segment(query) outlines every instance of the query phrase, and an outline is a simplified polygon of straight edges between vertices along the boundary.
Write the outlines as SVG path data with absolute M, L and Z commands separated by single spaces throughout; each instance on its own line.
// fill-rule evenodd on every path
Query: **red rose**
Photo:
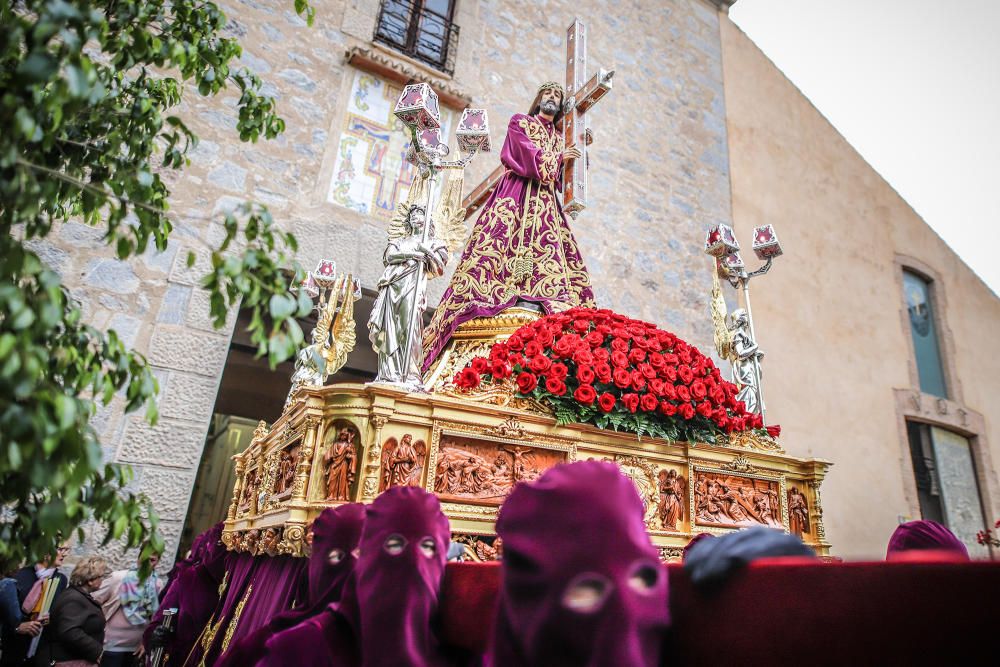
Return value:
M 647 393 L 642 395 L 640 402 L 640 406 L 643 411 L 651 412 L 656 410 L 659 403 L 657 397 L 650 393 Z
M 536 331 L 534 327 L 529 325 L 520 328 L 516 332 L 526 344 L 530 341 L 534 339 L 536 335 Z
M 599 347 L 603 345 L 604 339 L 604 334 L 596 330 L 592 331 L 586 335 L 585 340 L 591 347 Z
M 646 363 L 639 363 L 637 367 L 639 371 L 645 378 L 650 379 L 656 377 L 656 371 L 650 364 Z
M 590 321 L 583 319 L 578 319 L 573 322 L 573 327 L 577 332 L 582 334 L 587 332 L 590 326 Z
M 598 404 L 603 413 L 608 413 L 614 408 L 616 401 L 615 396 L 609 392 L 605 392 L 598 398 Z
M 676 367 L 668 365 L 662 369 L 661 373 L 663 377 L 667 380 L 672 383 L 676 381 L 678 375 Z
M 710 403 L 706 401 L 700 402 L 697 407 L 697 413 L 702 416 L 707 417 L 712 416 L 713 409 Z
M 694 378 L 694 374 L 690 367 L 685 365 L 682 365 L 677 367 L 677 374 L 685 384 L 690 384 Z
M 675 388 L 677 395 L 678 399 L 684 402 L 688 402 L 691 400 L 691 396 L 690 391 L 687 386 L 683 385 L 676 385 Z
M 454 383 L 457 386 L 463 388 L 474 388 L 480 385 L 480 374 L 471 368 L 464 368 L 458 375 Z
M 668 353 L 663 355 L 665 361 L 668 366 L 676 366 L 679 362 L 678 356 L 672 353 Z
M 722 388 L 717 386 L 712 389 L 709 393 L 709 396 L 713 403 L 718 405 L 722 405 L 725 401 L 725 393 Z
M 595 330 L 606 336 L 612 332 L 612 328 L 606 323 L 602 323 L 597 326 Z
M 519 353 L 513 353 L 508 357 L 508 361 L 512 367 L 513 366 L 524 365 L 524 356 Z
M 563 396 L 566 392 L 567 388 L 564 382 L 555 378 L 550 377 L 545 380 L 545 387 L 548 392 L 557 396 Z
M 691 364 L 693 357 L 689 349 L 684 349 L 678 351 L 678 357 L 681 363 L 686 364 Z
M 695 415 L 695 409 L 688 403 L 684 403 L 678 407 L 678 413 L 683 419 L 688 420 L 692 419 Z
M 663 396 L 665 383 L 661 380 L 657 378 L 654 378 L 649 380 L 648 386 L 650 391 L 657 396 Z
M 613 328 L 612 334 L 616 339 L 620 339 L 627 344 L 627 341 L 631 338 L 631 334 L 623 327 L 620 326 Z
M 752 417 L 752 423 L 751 428 L 756 428 L 758 429 L 763 427 L 763 420 L 760 414 L 754 414 L 750 417 Z
M 548 371 L 548 376 L 560 380 L 565 380 L 568 374 L 568 369 L 566 365 L 557 362 L 551 365 Z
M 520 393 L 525 394 L 530 394 L 536 387 L 538 382 L 537 378 L 534 374 L 527 372 L 522 372 L 517 376 L 516 381 Z
M 508 377 L 512 374 L 512 369 L 511 365 L 505 362 L 496 362 L 490 366 L 490 371 L 494 378 L 502 380 Z
M 608 362 L 610 358 L 610 352 L 604 347 L 595 349 L 592 353 L 596 362 Z
M 550 359 L 543 355 L 536 355 L 529 360 L 529 368 L 534 372 L 540 374 L 545 372 L 550 368 L 552 363 Z
M 545 327 L 538 330 L 536 334 L 535 339 L 543 348 L 551 344 L 554 338 L 554 333 L 549 328 Z
M 669 417 L 673 416 L 677 413 L 677 409 L 675 405 L 668 401 L 661 401 L 659 405 L 659 409 L 662 414 Z
M 627 340 L 620 338 L 613 338 L 610 345 L 612 351 L 627 352 L 629 347 Z
M 524 346 L 523 340 L 518 333 L 514 333 L 507 339 L 506 343 L 507 347 L 511 350 L 518 351 L 522 350 Z
M 525 344 L 524 349 L 524 353 L 526 357 L 530 358 L 538 355 L 543 353 L 543 348 L 538 342 L 533 340 Z
M 489 354 L 490 359 L 505 359 L 509 355 L 509 351 L 507 345 L 503 343 L 496 344 L 490 349 Z
M 634 388 L 639 391 L 642 391 L 646 388 L 647 384 L 646 378 L 638 371 L 633 371 L 631 374 L 631 383 Z
M 634 348 L 629 352 L 628 359 L 634 363 L 638 363 L 644 361 L 646 357 L 646 351 L 642 349 L 638 348 Z
M 612 381 L 612 371 L 610 366 L 606 363 L 598 363 L 594 369 L 598 380 L 602 383 L 606 384 Z
M 629 411 L 633 413 L 637 411 L 640 401 L 639 396 L 634 393 L 626 393 L 621 396 L 622 402 Z
M 615 366 L 621 368 L 627 367 L 629 364 L 628 358 L 624 352 L 618 351 L 614 351 L 611 355 L 611 363 Z
M 676 389 L 673 384 L 668 383 L 664 383 L 663 388 L 663 396 L 670 400 L 677 400 L 678 398 Z
M 594 363 L 594 357 L 591 351 L 583 345 L 574 352 L 572 357 L 573 361 L 579 365 L 584 365 Z
M 596 375 L 593 369 L 589 366 L 580 366 L 577 371 L 576 376 L 579 381 L 584 384 L 591 384 L 594 382 Z
M 620 388 L 624 389 L 629 387 L 631 383 L 631 375 L 625 368 L 615 368 L 613 374 L 613 383 Z
M 657 352 L 654 352 L 649 355 L 648 361 L 651 366 L 658 371 L 662 370 L 666 365 L 666 361 L 663 355 Z
M 695 380 L 691 385 L 690 389 L 692 397 L 696 400 L 701 401 L 707 396 L 707 389 L 704 382 L 700 380 Z
M 565 357 L 570 357 L 576 348 L 578 338 L 574 335 L 570 334 L 566 334 L 559 338 L 554 344 L 553 349 L 558 356 Z
M 489 364 L 488 360 L 482 357 L 477 357 L 472 360 L 471 365 L 471 369 L 478 374 L 484 373 L 488 369 Z
M 597 396 L 596 392 L 592 385 L 588 384 L 581 384 L 576 390 L 573 395 L 576 400 L 585 405 L 592 405 L 595 400 L 596 400 Z
M 766 428 L 767 432 L 772 438 L 776 438 L 780 436 L 781 430 L 780 425 L 768 425 Z

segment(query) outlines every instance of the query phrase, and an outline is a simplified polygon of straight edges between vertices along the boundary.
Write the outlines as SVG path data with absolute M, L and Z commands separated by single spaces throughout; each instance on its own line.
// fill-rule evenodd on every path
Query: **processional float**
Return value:
M 713 311 L 719 357 L 732 365 L 734 385 L 728 384 L 707 357 L 665 331 L 599 310 L 576 316 L 581 324 L 517 305 L 493 317 L 475 318 L 461 324 L 436 362 L 424 373 L 421 334 L 427 281 L 442 274 L 451 254 L 462 247 L 466 217 L 483 205 L 503 171 L 502 166 L 462 200 L 462 171 L 477 154 L 491 149 L 486 109 L 465 109 L 456 131 L 461 158 L 449 161 L 436 93 L 425 83 L 405 86 L 393 111 L 411 137 L 407 158 L 419 172 L 390 225 L 385 264 L 368 329 L 380 366 L 372 383 L 325 383 L 343 365 L 354 344 L 353 304 L 360 292 L 354 277 L 337 273 L 334 262 L 323 260 L 302 287 L 317 301 L 318 322 L 309 345 L 300 353 L 284 413 L 272 424 L 260 422 L 247 449 L 234 457 L 236 480 L 222 538 L 229 549 L 260 555 L 304 555 L 309 551 L 308 525 L 323 509 L 345 502 L 369 502 L 392 485 L 417 485 L 437 494 L 468 559 L 491 560 L 503 554 L 493 528 L 500 506 L 512 487 L 559 463 L 590 459 L 613 461 L 634 482 L 646 507 L 645 523 L 664 560 L 680 558 L 684 546 L 696 533 L 723 533 L 758 524 L 795 532 L 821 555 L 829 554 L 822 518 L 820 487 L 830 463 L 787 455 L 774 436 L 777 429 L 764 430 L 760 359 L 749 303 L 748 281 L 768 270 L 781 249 L 769 224 L 754 230 L 754 251 L 767 262 L 759 271 L 746 272 L 732 227 L 721 225 L 709 231 L 705 251 L 715 257 Z M 611 90 L 613 71 L 586 78 L 585 28 L 578 19 L 569 27 L 562 129 L 565 145 L 579 147 L 582 157 L 564 162 L 562 201 L 572 216 L 586 208 L 586 147 L 593 138 L 584 113 Z M 539 348 L 538 375 L 525 355 L 525 337 L 561 327 L 579 347 L 588 339 L 595 349 L 561 355 L 558 341 Z M 744 307 L 727 316 L 719 276 L 743 292 Z M 572 368 L 578 395 L 571 407 L 556 367 Z M 632 338 L 622 366 L 614 337 Z M 604 372 L 603 361 L 586 357 L 592 352 L 608 361 L 607 383 L 592 374 Z M 625 370 L 639 391 L 621 390 Z M 668 413 L 690 411 L 693 415 L 687 423 Z

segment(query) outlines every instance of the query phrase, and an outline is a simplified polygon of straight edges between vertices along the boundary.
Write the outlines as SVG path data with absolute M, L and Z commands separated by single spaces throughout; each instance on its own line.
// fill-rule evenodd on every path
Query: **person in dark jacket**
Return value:
M 58 581 L 55 596 L 56 600 L 67 587 L 67 577 L 58 570 L 70 549 L 69 544 L 58 547 L 56 555 L 38 564 L 24 566 L 13 575 L 18 607 L 22 606 L 37 581 L 53 576 Z M 40 628 L 30 615 L 22 611 L 21 625 L 16 626 L 5 624 L 3 628 L 2 647 L 0 654 L 0 667 L 20 667 L 31 662 L 26 657 L 33 637 Z M 27 624 L 22 621 L 30 621 L 34 623 Z
M 103 650 L 105 620 L 102 607 L 92 596 L 110 572 L 105 559 L 97 557 L 90 557 L 80 562 L 72 572 L 69 586 L 52 605 L 50 627 L 45 631 L 49 636 L 49 660 L 56 663 L 75 660 L 82 660 L 96 665 L 100 660 Z

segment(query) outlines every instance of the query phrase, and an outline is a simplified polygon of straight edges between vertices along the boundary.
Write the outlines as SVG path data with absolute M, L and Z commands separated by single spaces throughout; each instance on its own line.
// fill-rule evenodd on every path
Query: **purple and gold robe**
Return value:
M 594 304 L 589 276 L 556 192 L 561 190 L 563 141 L 552 123 L 541 117 L 515 114 L 510 121 L 501 156 L 506 171 L 482 209 L 457 268 L 429 326 L 424 333 L 425 371 L 434 363 L 459 325 L 474 318 L 494 316 L 520 301 L 537 303 L 549 314 L 577 306 Z

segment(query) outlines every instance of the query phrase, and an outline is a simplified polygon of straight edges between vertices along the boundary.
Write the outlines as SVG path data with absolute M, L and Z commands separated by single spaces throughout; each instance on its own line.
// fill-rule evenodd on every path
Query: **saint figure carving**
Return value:
M 355 434 L 352 429 L 346 427 L 340 429 L 334 442 L 330 444 L 323 458 L 323 464 L 326 471 L 326 500 L 350 500 L 350 487 L 354 480 L 356 468 L 356 457 Z
M 450 283 L 423 338 L 425 354 L 424 370 L 428 369 L 441 352 L 459 324 L 475 318 L 493 316 L 520 302 L 534 305 L 549 314 L 576 306 L 593 304 L 593 294 L 588 273 L 557 195 L 561 188 L 563 159 L 581 156 L 576 146 L 564 150 L 561 134 L 554 127 L 562 116 L 563 90 L 556 82 L 541 85 L 528 114 L 516 114 L 511 118 L 501 155 L 505 173 L 484 205 Z
M 298 455 L 298 448 L 293 448 L 290 450 L 283 450 L 280 455 L 277 479 L 275 487 L 275 495 L 280 495 L 291 490 L 294 479 Z
M 793 487 L 788 490 L 788 504 L 789 522 L 790 532 L 801 535 L 810 531 L 808 504 L 805 495 L 798 489 Z
M 425 235 L 423 230 L 425 211 L 423 206 L 411 205 L 400 225 L 394 225 L 390 230 L 390 239 L 384 255 L 385 269 L 377 285 L 378 292 L 368 324 L 370 339 L 378 356 L 378 374 L 374 381 L 421 386 L 421 364 L 423 353 L 420 337 L 423 326 L 423 313 L 426 307 L 426 276 L 436 277 L 441 275 L 448 260 L 447 244 L 434 238 L 432 229 Z
M 679 475 L 676 470 L 670 470 L 660 469 L 658 476 L 658 483 L 660 500 L 659 511 L 659 519 L 664 530 L 677 530 L 677 524 L 684 512 L 684 495 L 687 487 L 683 476 Z
M 412 434 L 406 434 L 397 442 L 395 437 L 390 437 L 386 442 L 383 448 L 382 461 L 382 481 L 380 490 L 383 491 L 395 486 L 419 486 L 423 464 L 423 460 L 426 453 L 425 445 L 423 440 L 413 441 Z

